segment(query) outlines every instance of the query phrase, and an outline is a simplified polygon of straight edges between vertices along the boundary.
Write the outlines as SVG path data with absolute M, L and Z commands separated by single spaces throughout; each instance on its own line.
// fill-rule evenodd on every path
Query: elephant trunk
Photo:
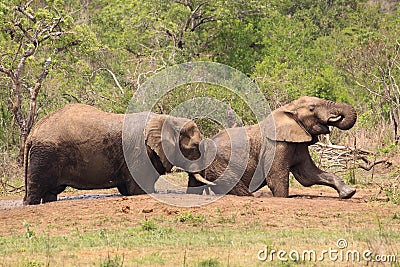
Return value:
M 342 130 L 347 130 L 353 127 L 357 119 L 357 114 L 354 108 L 350 105 L 343 103 L 327 102 L 330 107 L 330 116 L 328 119 L 328 124 L 332 126 L 334 126 Z
M 174 155 L 175 161 L 171 163 L 177 166 L 184 169 L 186 171 L 192 173 L 198 173 L 207 168 L 215 158 L 217 150 L 214 142 L 210 139 L 203 139 L 200 143 L 196 145 L 196 149 L 191 149 L 196 152 L 191 152 L 196 155 L 194 156 L 185 157 L 182 153 L 177 153 Z M 199 177 L 195 177 L 197 181 Z

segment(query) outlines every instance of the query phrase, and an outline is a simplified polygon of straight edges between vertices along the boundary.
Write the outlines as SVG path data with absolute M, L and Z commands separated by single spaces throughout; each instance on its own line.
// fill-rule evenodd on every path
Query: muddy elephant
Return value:
M 80 104 L 70 104 L 45 117 L 39 121 L 28 137 L 25 149 L 25 177 L 26 193 L 24 199 L 25 205 L 43 203 L 57 200 L 57 196 L 68 186 L 78 189 L 103 189 L 117 187 L 121 195 L 133 195 L 154 192 L 154 185 L 159 176 L 171 170 L 172 166 L 171 160 L 174 161 L 175 154 L 190 160 L 199 159 L 202 136 L 195 123 L 191 120 L 146 112 L 126 115 L 103 112 L 91 106 Z
M 355 124 L 357 117 L 355 109 L 348 104 L 335 102 L 313 97 L 302 97 L 275 110 L 266 118 L 259 123 L 251 126 L 225 129 L 211 138 L 216 146 L 216 155 L 212 163 L 205 169 L 197 173 L 189 173 L 187 193 L 200 194 L 209 187 L 217 194 L 222 194 L 226 193 L 247 196 L 267 185 L 275 197 L 289 197 L 289 173 L 291 172 L 297 181 L 304 186 L 325 185 L 334 188 L 342 199 L 351 198 L 357 190 L 345 184 L 341 178 L 334 174 L 323 171 L 316 167 L 309 153 L 308 146 L 316 142 L 318 135 L 330 133 L 330 125 L 343 130 L 348 130 Z M 201 176 L 214 184 L 205 186 L 196 176 Z

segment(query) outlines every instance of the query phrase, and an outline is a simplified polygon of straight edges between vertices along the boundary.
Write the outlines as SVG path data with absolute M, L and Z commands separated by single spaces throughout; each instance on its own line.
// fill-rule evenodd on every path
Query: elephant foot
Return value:
M 23 205 L 36 205 L 41 204 L 41 198 L 25 197 L 23 200 Z
M 126 182 L 125 182 L 118 185 L 117 188 L 121 195 L 125 196 L 129 196 L 145 194 L 147 193 L 148 194 L 154 193 L 154 187 L 149 189 L 145 191 L 136 184 L 136 182 L 130 181 Z
M 344 186 L 346 187 L 343 187 L 341 191 L 339 193 L 339 197 L 342 199 L 349 199 L 356 193 L 356 189 L 352 187 L 348 186 Z
M 249 190 L 247 186 L 241 181 L 239 181 L 229 192 L 229 194 L 240 196 L 253 196 L 253 195 Z

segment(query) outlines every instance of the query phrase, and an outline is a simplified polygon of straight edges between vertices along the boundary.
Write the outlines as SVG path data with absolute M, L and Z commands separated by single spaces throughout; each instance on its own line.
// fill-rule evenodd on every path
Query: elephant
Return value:
M 189 160 L 199 159 L 201 154 L 200 147 L 203 137 L 197 126 L 192 120 L 147 112 L 132 114 L 118 114 L 103 112 L 91 106 L 82 104 L 69 104 L 41 119 L 32 130 L 26 141 L 24 161 L 25 181 L 25 196 L 23 202 L 26 205 L 45 203 L 57 200 L 57 195 L 64 191 L 67 186 L 82 190 L 111 188 L 116 187 L 122 195 L 134 195 L 154 192 L 154 185 L 159 176 L 171 170 L 175 154 L 181 154 Z M 161 143 L 169 144 L 169 156 L 165 151 L 168 147 Z
M 308 146 L 317 142 L 319 135 L 330 133 L 330 125 L 346 131 L 354 126 L 358 115 L 352 106 L 344 103 L 330 101 L 315 97 L 303 96 L 271 112 L 267 117 L 257 124 L 244 127 L 224 129 L 211 138 L 216 148 L 216 155 L 211 164 L 199 172 L 189 172 L 187 194 L 202 194 L 205 189 L 210 189 L 217 194 L 232 194 L 242 196 L 250 196 L 258 190 L 267 185 L 271 191 L 274 197 L 289 197 L 289 174 L 291 173 L 300 184 L 307 187 L 314 185 L 324 185 L 334 188 L 338 193 L 341 199 L 349 199 L 355 194 L 356 189 L 345 184 L 343 180 L 336 175 L 319 169 L 314 163 L 309 153 Z M 199 176 L 212 183 L 206 185 L 199 180 Z

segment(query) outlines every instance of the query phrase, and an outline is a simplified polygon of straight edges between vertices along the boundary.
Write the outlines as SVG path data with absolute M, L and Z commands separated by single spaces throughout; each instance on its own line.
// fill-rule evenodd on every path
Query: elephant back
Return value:
M 104 135 L 114 136 L 121 132 L 123 121 L 123 115 L 103 112 L 91 106 L 82 104 L 70 104 L 42 118 L 35 126 L 30 135 L 30 139 L 34 142 L 54 143 L 67 142 L 83 143 L 88 142 L 90 143 L 96 141 L 103 142 Z

